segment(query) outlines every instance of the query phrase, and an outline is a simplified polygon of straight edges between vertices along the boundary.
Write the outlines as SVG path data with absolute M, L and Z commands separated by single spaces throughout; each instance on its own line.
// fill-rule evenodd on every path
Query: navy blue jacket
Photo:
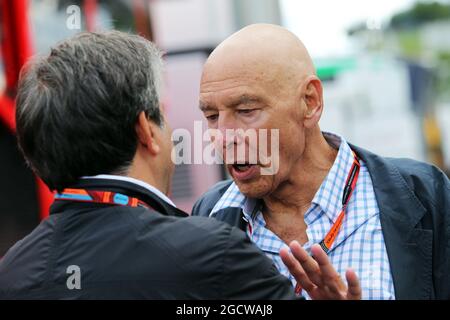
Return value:
M 450 182 L 447 176 L 434 166 L 408 159 L 398 159 L 381 157 L 355 146 L 350 146 L 366 164 L 372 180 L 376 197 L 380 211 L 380 219 L 390 265 L 394 283 L 395 294 L 397 299 L 450 299 Z M 193 215 L 208 216 L 212 209 L 231 183 L 231 180 L 219 183 L 200 198 L 193 208 Z M 246 224 L 240 208 L 226 208 L 217 212 L 215 218 L 246 230 Z
M 0 261 L 0 299 L 296 299 L 294 291 L 289 280 L 281 275 L 273 264 L 246 236 L 241 230 L 215 220 L 198 217 L 191 217 L 168 204 L 146 189 L 132 183 L 114 180 L 86 179 L 71 187 L 116 192 L 139 199 L 152 206 L 151 210 L 141 207 L 136 208 L 57 200 L 52 206 L 50 217 L 42 222 L 33 232 L 13 246 Z M 71 265 L 80 268 L 80 287 L 71 286 Z

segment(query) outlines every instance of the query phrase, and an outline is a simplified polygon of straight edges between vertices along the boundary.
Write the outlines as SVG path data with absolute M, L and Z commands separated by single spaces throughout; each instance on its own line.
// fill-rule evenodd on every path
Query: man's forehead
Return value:
M 268 90 L 273 80 L 273 77 L 263 72 L 249 72 L 241 70 L 236 70 L 232 71 L 227 71 L 225 74 L 219 71 L 214 73 L 204 74 L 202 77 L 200 85 L 200 94 L 205 97 L 223 95 L 229 96 L 236 98 L 244 94 L 251 95 L 257 95 Z

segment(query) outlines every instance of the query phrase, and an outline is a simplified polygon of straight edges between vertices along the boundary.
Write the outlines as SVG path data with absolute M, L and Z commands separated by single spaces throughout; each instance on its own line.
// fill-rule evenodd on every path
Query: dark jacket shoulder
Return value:
M 0 263 L 0 299 L 209 299 L 288 299 L 295 298 L 289 280 L 278 273 L 270 260 L 249 241 L 244 233 L 231 226 L 212 219 L 184 216 L 166 204 L 152 202 L 150 193 L 146 199 L 161 210 L 69 202 L 55 205 L 50 217 L 42 222 L 34 231 L 10 249 Z M 79 267 L 81 278 L 81 289 L 68 288 L 69 266 Z
M 442 170 L 433 165 L 410 159 L 404 159 L 388 158 L 387 161 L 390 161 L 399 171 L 412 191 L 413 189 L 416 196 L 425 200 L 435 207 L 443 205 L 442 200 L 445 200 L 450 194 L 450 180 Z

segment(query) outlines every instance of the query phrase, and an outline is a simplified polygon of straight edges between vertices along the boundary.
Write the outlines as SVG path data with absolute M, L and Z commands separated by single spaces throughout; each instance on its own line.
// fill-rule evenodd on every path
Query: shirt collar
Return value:
M 333 148 L 338 149 L 338 153 L 332 166 L 315 195 L 312 201 L 313 204 L 317 204 L 333 223 L 335 222 L 339 215 L 342 208 L 342 197 L 344 190 L 346 181 L 354 160 L 353 152 L 347 142 L 340 136 L 331 133 L 323 132 L 324 137 Z
M 230 207 L 243 208 L 245 203 L 246 203 L 247 199 L 239 190 L 234 181 L 231 184 L 219 200 L 215 205 L 211 211 L 209 217 L 213 216 L 222 209 L 228 208 Z
M 175 207 L 177 206 L 165 195 L 165 194 L 155 187 L 147 183 L 137 179 L 129 177 L 123 176 L 113 175 L 103 174 L 99 174 L 101 175 L 89 176 L 85 176 L 81 178 L 84 179 L 101 179 L 118 180 L 133 183 L 142 187 L 155 194 L 163 200 L 169 204 Z

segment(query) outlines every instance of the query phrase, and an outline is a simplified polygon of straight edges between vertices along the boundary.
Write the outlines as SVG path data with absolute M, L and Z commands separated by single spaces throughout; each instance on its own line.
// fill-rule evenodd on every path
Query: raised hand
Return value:
M 318 244 L 313 245 L 311 249 L 312 257 L 307 253 L 297 241 L 292 241 L 289 247 L 291 251 L 286 247 L 280 250 L 280 256 L 282 260 L 303 290 L 305 290 L 312 299 L 323 300 L 323 299 L 338 300 L 357 300 L 361 299 L 361 289 L 357 275 L 353 270 L 349 269 L 346 272 L 346 285 L 330 262 L 328 256 Z

